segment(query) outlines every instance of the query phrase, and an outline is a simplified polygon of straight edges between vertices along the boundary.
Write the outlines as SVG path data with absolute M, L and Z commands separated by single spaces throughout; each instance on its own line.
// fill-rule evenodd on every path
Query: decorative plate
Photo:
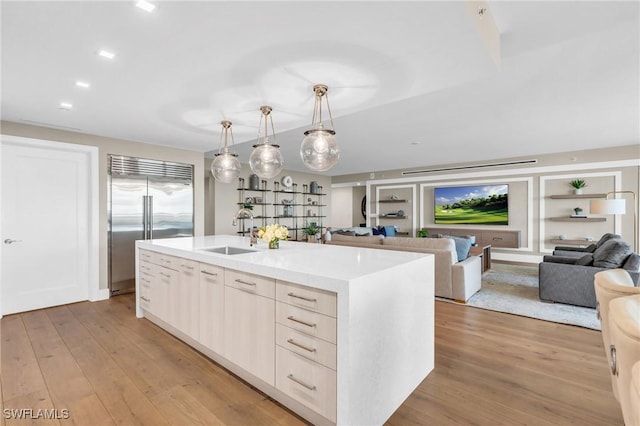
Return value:
M 284 176 L 281 180 L 281 184 L 285 187 L 288 188 L 292 186 L 293 182 L 293 180 L 291 176 L 287 175 L 288 176 Z

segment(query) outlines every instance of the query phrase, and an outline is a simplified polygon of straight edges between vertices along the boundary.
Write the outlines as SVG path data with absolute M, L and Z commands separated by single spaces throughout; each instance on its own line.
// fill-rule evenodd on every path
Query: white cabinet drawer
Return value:
M 330 316 L 336 317 L 337 307 L 337 298 L 335 293 L 299 285 L 278 280 L 276 290 L 276 299 L 280 301 L 304 308 Z
M 276 322 L 309 335 L 315 336 L 335 344 L 337 335 L 336 328 L 336 319 L 319 313 L 313 312 L 284 303 L 278 301 L 276 304 Z
M 317 362 L 336 371 L 336 345 L 294 330 L 281 324 L 276 324 L 276 344 L 282 347 L 298 354 L 304 357 Z
M 184 260 L 176 257 L 160 253 L 156 253 L 154 257 L 156 261 L 155 263 L 161 266 L 172 269 L 177 270 L 181 262 L 184 262 Z
M 228 269 L 225 272 L 225 285 L 233 287 L 243 291 L 259 295 L 265 297 L 273 299 L 275 298 L 275 280 L 271 278 L 250 274 Z
M 153 275 L 153 272 L 155 265 L 149 262 L 145 261 L 141 261 L 139 264 L 139 269 L 142 275 L 143 274 Z
M 276 350 L 276 387 L 294 399 L 335 423 L 336 419 L 336 401 L 337 387 L 336 372 L 330 369 L 282 348 L 277 345 Z
M 155 263 L 155 252 L 153 252 L 146 250 L 139 250 L 139 260 L 142 261 L 153 263 Z

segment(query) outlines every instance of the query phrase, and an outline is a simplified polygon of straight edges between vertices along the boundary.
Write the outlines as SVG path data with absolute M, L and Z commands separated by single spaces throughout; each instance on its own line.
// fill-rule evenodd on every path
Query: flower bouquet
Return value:
M 260 238 L 268 243 L 270 249 L 275 249 L 279 248 L 279 241 L 283 239 L 286 240 L 289 234 L 287 228 L 276 223 L 275 224 L 264 226 L 259 229 L 258 234 L 258 238 Z

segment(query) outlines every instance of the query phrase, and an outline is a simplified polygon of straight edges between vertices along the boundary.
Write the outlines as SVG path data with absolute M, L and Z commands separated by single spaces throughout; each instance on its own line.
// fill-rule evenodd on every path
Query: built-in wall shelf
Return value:
M 606 194 L 604 193 L 596 193 L 592 194 L 569 194 L 551 195 L 550 198 L 553 199 L 589 199 L 602 198 L 606 198 Z
M 388 215 L 381 215 L 378 217 L 385 219 L 405 219 L 408 217 L 406 216 Z
M 384 200 L 380 200 L 377 202 L 382 203 L 405 203 L 408 201 L 405 199 L 386 199 Z
M 551 239 L 550 241 L 555 244 L 574 245 L 589 245 L 593 243 L 593 241 L 592 240 L 580 239 Z
M 605 222 L 607 218 L 597 217 L 578 218 L 570 217 L 551 217 L 550 220 L 553 221 L 574 222 Z

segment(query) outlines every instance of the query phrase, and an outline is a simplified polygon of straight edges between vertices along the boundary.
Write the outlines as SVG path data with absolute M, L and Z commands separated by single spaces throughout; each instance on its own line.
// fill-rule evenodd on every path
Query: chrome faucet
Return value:
M 257 238 L 254 232 L 254 216 L 252 211 L 248 209 L 243 207 L 238 210 L 233 218 L 232 225 L 235 226 L 237 225 L 237 219 L 242 218 L 246 218 L 247 215 L 250 219 L 250 246 L 257 245 Z

